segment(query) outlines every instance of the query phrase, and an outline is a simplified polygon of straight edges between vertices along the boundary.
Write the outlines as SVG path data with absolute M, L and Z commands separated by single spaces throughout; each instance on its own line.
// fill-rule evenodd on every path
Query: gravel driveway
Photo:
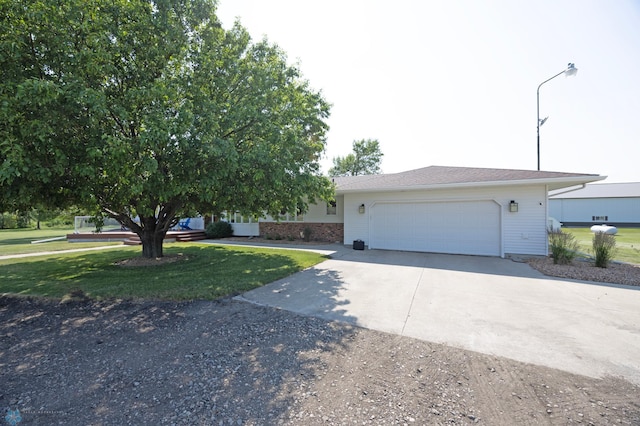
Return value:
M 235 301 L 176 303 L 104 301 L 74 301 L 63 304 L 0 296 L 0 407 L 21 415 L 20 425 L 249 425 L 483 424 L 490 425 L 640 424 L 640 388 L 617 378 L 594 379 L 546 368 L 412 339 Z

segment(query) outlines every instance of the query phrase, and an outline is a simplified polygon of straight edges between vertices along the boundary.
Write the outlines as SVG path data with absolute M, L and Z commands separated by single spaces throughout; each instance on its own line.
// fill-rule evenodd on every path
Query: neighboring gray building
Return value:
M 591 226 L 595 224 L 605 224 L 622 227 L 640 227 L 640 182 L 632 182 L 628 183 L 608 183 L 590 184 L 572 191 L 562 190 L 549 192 L 549 216 L 555 218 L 565 226 Z

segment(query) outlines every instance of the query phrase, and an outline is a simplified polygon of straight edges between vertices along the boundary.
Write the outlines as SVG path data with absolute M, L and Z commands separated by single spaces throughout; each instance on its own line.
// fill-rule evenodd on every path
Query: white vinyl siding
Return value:
M 327 203 L 321 200 L 314 204 L 310 204 L 308 212 L 305 215 L 305 222 L 314 223 L 341 223 L 345 220 L 343 219 L 344 207 L 344 197 L 341 195 L 336 195 L 336 214 L 327 214 Z

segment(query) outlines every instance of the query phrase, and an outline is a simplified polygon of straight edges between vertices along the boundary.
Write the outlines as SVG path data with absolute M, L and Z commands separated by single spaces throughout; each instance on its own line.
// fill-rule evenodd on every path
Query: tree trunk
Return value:
M 145 227 L 139 235 L 142 243 L 142 256 L 146 258 L 159 258 L 163 256 L 163 242 L 166 232 L 160 231 L 150 230 Z
M 155 216 L 144 216 L 140 215 L 140 226 L 138 226 L 136 232 L 142 242 L 142 256 L 151 259 L 156 259 L 163 256 L 162 249 L 163 240 L 169 229 L 169 222 L 161 219 Z
M 180 205 L 178 204 L 167 204 L 156 207 L 157 215 L 138 215 L 139 222 L 134 221 L 129 213 L 119 213 L 103 206 L 104 212 L 110 217 L 112 217 L 119 221 L 122 225 L 127 227 L 138 235 L 142 243 L 142 256 L 146 258 L 158 258 L 163 257 L 163 245 L 164 239 L 169 229 L 173 226 L 177 224 L 176 212 Z

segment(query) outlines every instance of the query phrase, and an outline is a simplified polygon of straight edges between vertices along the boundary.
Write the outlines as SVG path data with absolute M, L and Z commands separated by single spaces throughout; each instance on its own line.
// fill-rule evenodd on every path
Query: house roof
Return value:
M 549 189 L 559 189 L 605 179 L 606 176 L 590 174 L 521 170 L 480 168 L 430 166 L 422 168 L 398 173 L 386 174 L 337 177 L 333 178 L 336 185 L 338 193 L 357 192 L 412 190 L 457 187 L 489 186 L 508 185 L 538 184 L 549 185 Z
M 640 198 L 640 182 L 629 182 L 627 183 L 611 183 L 587 185 L 583 188 L 579 188 L 573 191 L 556 194 L 550 194 L 550 199 L 574 199 L 597 198 Z

